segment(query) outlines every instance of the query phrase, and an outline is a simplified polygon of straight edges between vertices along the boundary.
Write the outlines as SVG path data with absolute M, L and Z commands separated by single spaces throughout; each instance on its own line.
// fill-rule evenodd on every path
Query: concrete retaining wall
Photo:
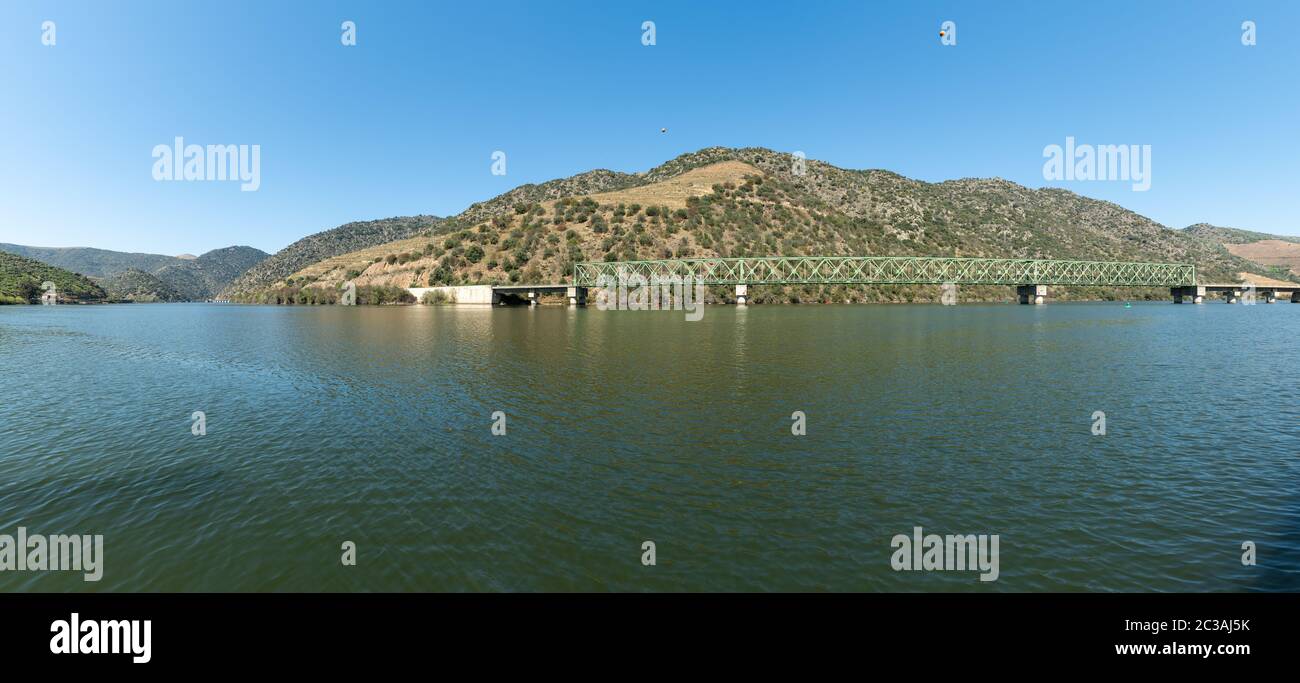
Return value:
M 454 303 L 460 305 L 492 305 L 498 302 L 498 296 L 490 285 L 474 285 L 470 286 L 451 286 L 416 288 L 407 288 L 419 303 L 426 292 L 443 292 L 448 298 L 447 304 Z

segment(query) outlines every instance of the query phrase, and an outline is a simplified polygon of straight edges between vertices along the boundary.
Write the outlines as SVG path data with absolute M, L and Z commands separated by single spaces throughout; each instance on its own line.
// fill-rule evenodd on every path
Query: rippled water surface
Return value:
M 1300 305 L 1213 305 L 776 306 L 710 307 L 700 322 L 686 322 L 680 312 L 603 312 L 592 309 L 321 308 L 196 305 L 0 307 L 0 533 L 103 533 L 104 579 L 91 584 L 67 573 L 0 571 L 0 590 L 1166 590 L 1300 590 Z M 894 572 L 889 539 L 916 526 L 938 534 L 999 534 L 1001 578 L 982 584 L 972 572 Z M 358 544 L 358 566 L 340 566 L 340 543 Z M 1242 542 L 1257 543 L 1258 566 L 1241 565 Z M 644 540 L 657 543 L 657 567 L 640 564 Z M 206 412 L 207 435 L 191 435 L 192 412 Z M 806 413 L 807 436 L 791 435 L 792 412 Z M 506 413 L 507 435 L 491 435 L 493 411 Z M 1090 432 L 1097 409 L 1106 413 L 1106 435 Z

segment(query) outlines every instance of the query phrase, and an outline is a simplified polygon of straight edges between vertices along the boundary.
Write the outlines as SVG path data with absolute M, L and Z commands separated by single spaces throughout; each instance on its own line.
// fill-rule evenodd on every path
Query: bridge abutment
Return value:
M 1017 292 L 1019 299 L 1019 303 L 1025 305 L 1040 305 L 1044 304 L 1047 293 L 1047 285 L 1021 285 L 1017 287 Z

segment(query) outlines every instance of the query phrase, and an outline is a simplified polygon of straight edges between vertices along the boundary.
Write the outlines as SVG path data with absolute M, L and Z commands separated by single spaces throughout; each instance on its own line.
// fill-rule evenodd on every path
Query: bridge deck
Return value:
M 1300 291 L 1300 283 L 1287 285 L 1275 285 L 1253 284 L 1257 291 L 1295 292 Z M 1198 287 L 1202 287 L 1207 291 L 1238 291 L 1243 289 L 1249 285 L 1246 283 L 1238 284 L 1208 284 L 1198 285 Z
M 566 292 L 568 288 L 573 287 L 571 284 L 543 284 L 529 285 L 515 284 L 513 285 L 491 285 L 494 290 L 509 293 L 526 293 L 530 291 L 541 292 Z

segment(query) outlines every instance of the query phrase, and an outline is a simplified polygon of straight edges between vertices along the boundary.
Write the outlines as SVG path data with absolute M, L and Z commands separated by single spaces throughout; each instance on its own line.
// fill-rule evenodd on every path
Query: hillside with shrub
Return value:
M 1262 265 L 1231 253 L 1220 243 L 1188 231 L 1171 229 L 1113 203 L 1087 198 L 1062 189 L 1032 189 L 999 179 L 963 179 L 930 184 L 881 170 L 848 170 L 810 159 L 799 169 L 791 155 L 764 149 L 710 148 L 682 156 L 640 175 L 601 171 L 513 190 L 441 223 L 434 232 L 321 259 L 273 282 L 268 290 L 333 289 L 350 280 L 359 286 L 419 287 L 450 284 L 556 283 L 569 281 L 575 262 L 690 257 L 837 255 L 908 255 L 1173 262 L 1195 264 L 1202 280 L 1237 281 L 1241 272 L 1260 272 Z M 934 301 L 938 286 L 807 286 L 789 287 L 761 286 L 754 289 L 753 301 Z M 1053 287 L 1053 299 L 1168 298 L 1168 289 Z M 1010 300 L 1013 294 L 1007 287 L 962 287 L 962 300 Z M 712 288 L 712 300 L 730 301 L 728 287 Z
M 233 246 L 209 251 L 200 256 L 168 256 L 156 254 L 122 252 L 84 247 L 58 248 L 4 244 L 0 249 L 66 270 L 84 274 L 107 288 L 133 295 L 120 297 L 138 301 L 200 301 L 213 298 L 238 276 L 269 256 L 264 252 L 248 246 Z
M 178 259 L 178 263 L 172 263 L 152 272 L 158 279 L 177 294 L 175 300 L 200 301 L 215 298 L 238 277 L 270 256 L 261 250 L 245 246 L 232 246 L 210 251 L 191 259 Z
M 247 269 L 222 290 L 221 296 L 238 300 L 248 299 L 250 295 L 266 289 L 302 268 L 331 257 L 421 234 L 431 234 L 441 221 L 438 217 L 421 215 L 349 223 L 302 238 Z
M 1300 275 L 1300 237 L 1278 235 L 1217 226 L 1201 223 L 1184 228 L 1189 234 L 1221 244 L 1232 254 L 1267 267 L 1267 270 L 1258 274 L 1266 278 L 1288 280 Z
M 134 267 L 98 281 L 113 301 L 130 301 L 139 303 L 177 301 L 182 300 L 181 296 L 169 285 L 154 275 Z
M 86 247 L 39 247 L 0 243 L 0 250 L 12 253 L 93 278 L 105 278 L 130 269 L 152 272 L 180 261 L 177 257 L 158 254 L 122 252 Z
M 88 303 L 101 302 L 107 298 L 106 292 L 98 285 L 85 276 L 9 252 L 0 251 L 0 304 L 29 304 L 40 303 L 45 283 L 52 283 L 59 303 Z

